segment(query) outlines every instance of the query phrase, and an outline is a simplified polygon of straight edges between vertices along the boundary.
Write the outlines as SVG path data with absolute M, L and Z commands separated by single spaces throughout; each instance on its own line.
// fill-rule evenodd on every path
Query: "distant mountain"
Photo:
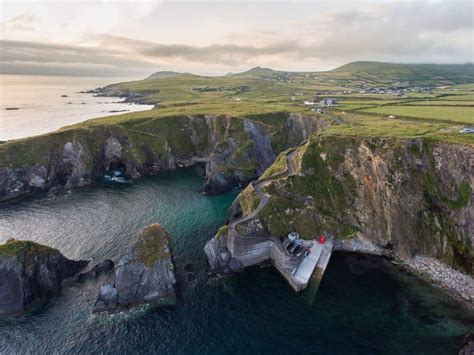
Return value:
M 474 81 L 474 63 L 462 64 L 408 64 L 388 63 L 365 61 L 358 61 L 346 64 L 331 71 L 328 73 L 340 74 L 347 73 L 355 79 L 367 80 L 377 82 L 407 82 L 413 84 L 418 83 L 423 84 L 429 82 L 433 82 L 450 84 L 457 83 L 466 83 Z
M 154 73 L 147 77 L 145 80 L 160 79 L 162 79 L 184 74 L 185 73 L 181 73 L 172 71 L 161 71 Z
M 248 75 L 255 76 L 271 76 L 281 72 L 272 69 L 270 68 L 259 67 L 255 67 L 251 69 L 240 73 L 232 74 L 234 76 L 250 76 Z

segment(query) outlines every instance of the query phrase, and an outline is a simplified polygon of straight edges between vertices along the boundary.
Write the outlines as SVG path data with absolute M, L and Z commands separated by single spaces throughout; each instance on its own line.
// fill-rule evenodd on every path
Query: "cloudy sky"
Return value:
M 254 66 L 263 66 L 284 70 L 307 71 L 327 70 L 353 60 L 371 60 L 397 62 L 461 63 L 474 62 L 474 2 L 470 0 L 392 1 L 379 0 L 373 1 L 330 0 L 326 1 L 188 1 L 114 0 L 12 1 L 0 0 L 0 73 L 47 74 L 69 74 L 99 76 L 143 76 L 158 70 L 171 70 L 213 75 L 245 70 Z

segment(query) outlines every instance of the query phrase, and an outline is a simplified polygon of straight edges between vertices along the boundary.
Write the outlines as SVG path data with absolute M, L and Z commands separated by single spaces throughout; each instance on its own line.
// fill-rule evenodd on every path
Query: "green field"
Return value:
M 385 106 L 360 110 L 364 112 L 375 113 L 386 115 L 392 115 L 417 118 L 439 120 L 462 124 L 474 124 L 474 107 L 459 107 L 437 106 L 412 106 L 391 105 Z
M 151 110 L 89 120 L 79 124 L 63 128 L 57 132 L 35 137 L 35 145 L 40 148 L 35 151 L 30 150 L 30 138 L 10 142 L 0 145 L 0 163 L 10 161 L 9 153 L 14 152 L 17 163 L 38 161 L 36 156 L 52 145 L 61 145 L 64 140 L 75 138 L 87 139 L 110 129 L 118 131 L 126 130 L 128 134 L 140 134 L 145 139 L 155 139 L 146 131 L 156 129 L 168 132 L 167 127 L 174 127 L 183 116 L 202 115 L 207 114 L 249 118 L 282 130 L 280 115 L 289 113 L 316 116 L 328 123 L 323 134 L 360 136 L 419 137 L 474 145 L 474 136 L 458 132 L 466 125 L 474 125 L 474 107 L 470 107 L 474 84 L 454 85 L 435 90 L 401 98 L 386 94 L 360 94 L 361 84 L 365 87 L 383 79 L 384 71 L 371 71 L 371 80 L 362 79 L 362 74 L 353 75 L 345 71 L 334 71 L 322 73 L 295 73 L 274 71 L 270 69 L 257 68 L 247 72 L 235 75 L 218 77 L 206 77 L 189 74 L 167 74 L 157 79 L 148 79 L 112 85 L 103 90 L 110 93 L 115 92 L 141 94 L 140 101 L 152 103 L 157 106 Z M 322 107 L 323 113 L 312 112 L 304 101 L 313 98 L 318 101 L 326 97 L 336 98 L 338 107 Z M 431 87 L 444 84 L 448 79 L 438 77 L 428 83 Z M 398 82 L 402 81 L 403 76 L 396 79 L 393 71 L 390 77 Z M 422 82 L 426 81 L 426 67 L 423 71 Z M 388 115 L 396 115 L 399 119 L 389 119 Z M 451 81 L 458 80 L 456 71 Z M 474 83 L 474 74 L 468 79 Z M 332 92 L 323 94 L 326 89 Z
M 474 93 L 467 94 L 463 93 L 461 94 L 457 94 L 450 96 L 442 97 L 439 99 L 450 101 L 470 101 L 474 102 Z
M 465 101 L 443 100 L 428 100 L 424 101 L 418 101 L 405 103 L 408 105 L 425 106 L 465 106 L 469 107 L 470 106 L 474 106 L 474 101 L 470 101 L 466 100 Z
M 429 136 L 438 139 L 474 143 L 474 137 L 460 134 L 459 130 L 466 124 L 474 123 L 474 92 L 474 84 L 446 85 L 457 81 L 474 80 L 474 71 L 466 71 L 464 66 L 424 66 L 410 65 L 404 66 L 361 62 L 329 72 L 317 73 L 300 73 L 276 71 L 265 68 L 255 68 L 246 72 L 229 76 L 211 77 L 166 72 L 156 74 L 157 79 L 149 79 L 108 86 L 109 90 L 129 91 L 143 95 L 142 100 L 159 105 L 153 110 L 91 120 L 76 126 L 84 127 L 113 124 L 132 127 L 138 123 L 165 117 L 204 114 L 216 114 L 243 117 L 276 112 L 287 112 L 321 116 L 338 123 L 327 129 L 327 133 L 336 134 L 396 136 L 409 137 Z M 421 92 L 410 91 L 401 97 L 387 94 L 360 93 L 360 86 L 367 87 L 375 86 L 379 83 L 398 83 L 407 81 L 407 77 L 420 88 L 424 83 L 435 89 Z M 303 102 L 311 97 L 318 101 L 327 97 L 336 98 L 338 107 L 324 107 L 322 115 L 310 111 L 310 107 Z M 435 79 L 430 79 L 430 71 L 437 72 Z M 398 116 L 397 120 L 387 118 L 392 114 Z

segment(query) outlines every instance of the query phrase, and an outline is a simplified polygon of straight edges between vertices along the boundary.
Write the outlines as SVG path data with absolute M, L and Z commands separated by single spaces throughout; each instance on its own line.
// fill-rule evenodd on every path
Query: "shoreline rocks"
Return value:
M 156 306 L 172 305 L 176 304 L 175 286 L 176 282 L 169 235 L 160 224 L 153 224 L 140 231 L 134 243 L 130 247 L 128 253 L 120 259 L 115 269 L 115 275 L 113 283 L 102 286 L 99 290 L 98 297 L 93 310 L 94 314 L 105 311 L 112 312 L 142 304 L 150 304 Z
M 463 340 L 463 348 L 459 351 L 459 355 L 470 355 L 474 354 L 474 334 L 472 333 L 468 333 L 464 335 Z
M 0 246 L 0 317 L 18 315 L 26 311 L 34 304 L 59 290 L 64 280 L 75 275 L 88 264 L 88 261 L 82 260 L 78 261 L 70 260 L 64 256 L 56 249 L 30 241 L 23 241 L 11 239 Z
M 435 259 L 421 256 L 416 256 L 413 258 L 406 261 L 402 264 L 407 270 L 424 278 L 431 282 L 435 286 L 445 290 L 451 296 L 474 309 L 474 278 L 469 275 L 465 274 L 453 269 L 441 262 Z

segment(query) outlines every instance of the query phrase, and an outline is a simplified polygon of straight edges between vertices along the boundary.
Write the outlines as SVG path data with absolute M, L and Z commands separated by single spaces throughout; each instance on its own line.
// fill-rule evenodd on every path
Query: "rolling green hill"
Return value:
M 154 73 L 147 77 L 145 80 L 162 79 L 176 76 L 181 75 L 182 75 L 182 73 L 171 71 L 161 71 Z
M 406 64 L 388 63 L 363 61 L 349 63 L 335 69 L 332 72 L 349 78 L 358 79 L 372 83 L 379 83 L 383 84 L 392 83 L 406 83 L 409 85 L 431 85 L 435 84 L 442 85 L 446 85 L 459 84 L 473 82 L 474 78 L 474 64 Z

